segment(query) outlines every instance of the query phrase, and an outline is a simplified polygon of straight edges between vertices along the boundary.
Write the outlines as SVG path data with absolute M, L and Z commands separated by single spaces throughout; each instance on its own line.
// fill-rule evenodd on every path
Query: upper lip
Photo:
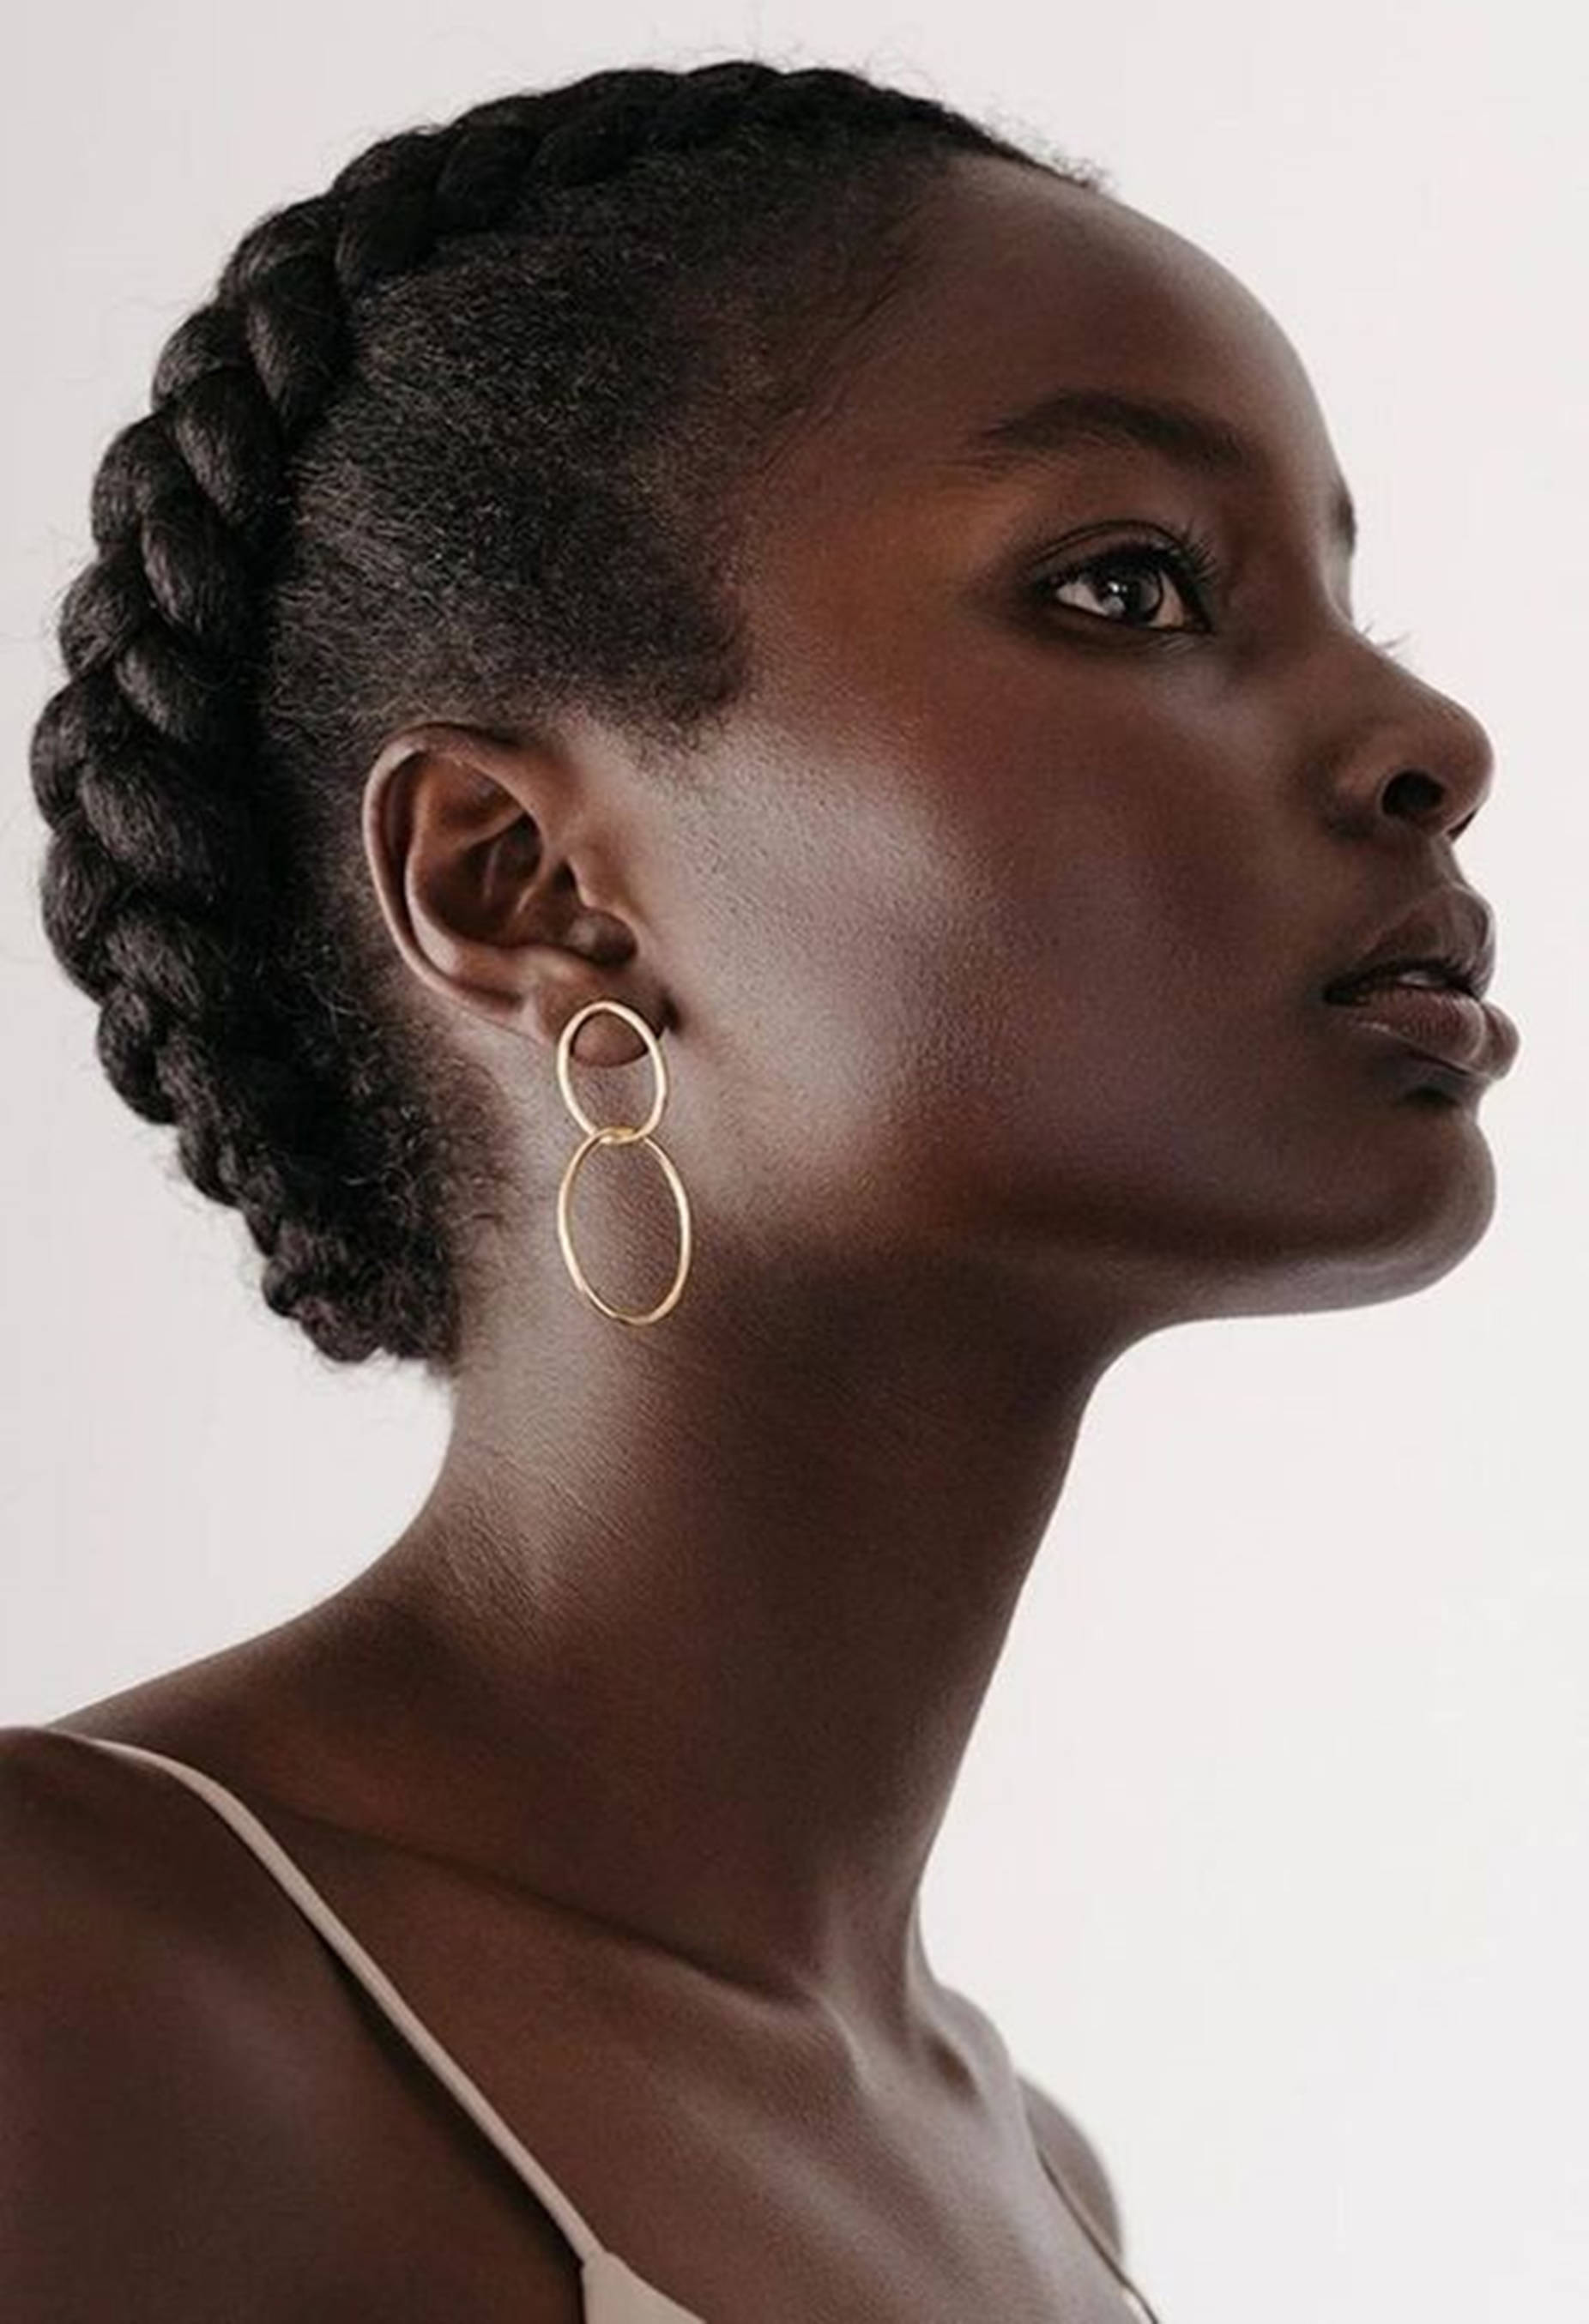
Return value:
M 1494 923 L 1490 906 L 1474 890 L 1446 882 L 1422 897 L 1349 968 L 1342 970 L 1325 989 L 1326 1001 L 1339 997 L 1346 988 L 1374 972 L 1417 965 L 1445 967 L 1468 992 L 1482 998 L 1491 981 L 1494 964 Z

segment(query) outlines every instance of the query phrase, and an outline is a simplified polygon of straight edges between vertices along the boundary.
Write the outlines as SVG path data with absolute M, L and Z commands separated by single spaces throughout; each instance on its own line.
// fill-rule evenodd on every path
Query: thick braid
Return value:
M 237 1205 L 265 1259 L 264 1296 L 332 1359 L 355 1361 L 381 1348 L 448 1369 L 457 1351 L 457 1272 L 440 1231 L 433 1175 L 443 1149 L 409 1085 L 387 1086 L 375 1048 L 350 1083 L 350 1030 L 285 937 L 296 908 L 291 807 L 262 780 L 256 716 L 263 613 L 294 509 L 294 459 L 356 358 L 358 307 L 383 281 L 418 272 L 445 245 L 522 221 L 527 200 L 613 178 L 645 156 L 681 155 L 729 140 L 765 149 L 914 128 L 921 138 L 1027 158 L 936 104 L 839 72 L 733 61 L 690 70 L 620 69 L 477 106 L 451 124 L 389 136 L 347 163 L 323 195 L 277 208 L 247 232 L 224 269 L 214 297 L 171 334 L 154 369 L 151 410 L 114 438 L 94 477 L 90 516 L 97 555 L 65 594 L 57 634 L 69 678 L 40 715 L 31 752 L 35 798 L 51 829 L 40 881 L 46 934 L 68 973 L 101 1004 L 96 1045 L 114 1087 L 144 1118 L 178 1124 L 181 1167 L 207 1194 Z

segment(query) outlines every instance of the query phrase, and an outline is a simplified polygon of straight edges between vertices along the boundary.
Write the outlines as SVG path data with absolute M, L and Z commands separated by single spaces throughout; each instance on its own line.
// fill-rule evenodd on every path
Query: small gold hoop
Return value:
M 598 1011 L 614 1013 L 642 1035 L 653 1064 L 656 1083 L 651 1107 L 643 1121 L 628 1129 L 628 1135 L 635 1139 L 644 1138 L 659 1125 L 668 1093 L 667 1071 L 658 1039 L 642 1016 L 624 1003 L 599 998 L 579 1009 L 564 1025 L 557 1047 L 556 1067 L 559 1088 L 568 1110 L 582 1129 L 588 1132 L 601 1127 L 591 1120 L 579 1104 L 571 1088 L 570 1071 L 573 1041 L 580 1026 Z
M 609 1318 L 633 1325 L 646 1325 L 660 1320 L 678 1304 L 688 1272 L 692 1250 L 692 1222 L 686 1189 L 670 1158 L 650 1134 L 661 1119 L 670 1086 L 659 1042 L 643 1019 L 624 1003 L 599 998 L 575 1013 L 563 1027 L 557 1047 L 557 1079 L 567 1106 L 587 1133 L 564 1169 L 557 1197 L 557 1231 L 565 1263 L 577 1288 L 590 1303 Z M 577 1172 L 597 1145 L 643 1145 L 654 1154 L 672 1194 L 679 1220 L 679 1254 L 674 1280 L 664 1298 L 650 1311 L 632 1314 L 609 1305 L 591 1287 L 574 1250 L 571 1230 L 571 1196 Z M 654 1065 L 656 1084 L 652 1104 L 643 1122 L 637 1125 L 593 1123 L 574 1097 L 569 1076 L 573 1041 L 579 1027 L 590 1015 L 604 1011 L 617 1015 L 642 1034 Z

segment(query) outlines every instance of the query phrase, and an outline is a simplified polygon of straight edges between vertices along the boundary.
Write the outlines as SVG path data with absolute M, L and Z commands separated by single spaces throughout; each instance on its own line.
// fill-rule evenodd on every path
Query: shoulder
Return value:
M 83 1979 L 101 1958 L 122 1958 L 143 1972 L 178 1969 L 220 1934 L 244 1941 L 253 1923 L 225 1876 L 231 1860 L 206 1845 L 205 1814 L 184 1790 L 160 1774 L 47 1727 L 0 1727 L 0 1933 L 14 1969 L 26 1966 L 42 1947 L 51 1980 Z M 104 1993 L 107 2003 L 126 1987 L 125 1979 Z
M 561 2230 L 503 2190 L 506 2174 L 483 2171 L 450 2104 L 406 2052 L 369 2039 L 374 2012 L 349 2006 L 346 1977 L 255 1858 L 181 1781 L 48 1728 L 0 1727 L 0 2317 L 160 2317 L 162 2324 L 273 2324 L 281 2317 L 498 2313 L 505 2281 L 526 2323 L 568 2324 L 578 2300 Z M 454 2186 L 461 2227 L 448 2235 L 440 2186 Z
M 262 2154 L 257 2098 L 259 2041 L 247 2039 L 260 1953 L 225 1869 L 209 1877 L 197 1837 L 144 1770 L 45 1729 L 0 1728 L 0 2174 L 11 2200 L 0 2209 L 0 2311 L 80 2315 L 123 2312 L 129 2281 L 143 2281 L 158 2250 L 173 2319 L 199 2314 L 229 2263 L 192 2224 L 208 2201 L 233 2197 L 236 2162 Z
M 1025 2074 L 1017 2078 L 1044 2162 L 1055 2172 L 1118 2260 L 1124 2257 L 1123 2228 L 1118 2198 L 1097 2149 L 1076 2119 Z
M 217 1962 L 236 1963 L 244 1977 L 257 1953 L 257 1922 L 238 1907 L 225 1859 L 208 1857 L 172 1784 L 159 1784 L 152 1774 L 47 1728 L 0 1727 L 0 2044 L 5 2051 L 5 2135 L 14 2132 L 19 2091 L 28 2110 L 88 2112 L 125 2080 L 143 2052 L 159 2052 L 162 2087 L 169 2089 L 194 2057 L 191 2042 L 171 2042 L 171 2013 L 217 1992 Z
M 40 2101 L 60 2106 L 100 2099 L 108 2082 L 121 2089 L 146 2051 L 160 2058 L 159 2089 L 169 2098 L 235 2095 L 255 2047 L 239 2035 L 266 2010 L 301 2002 L 322 1962 L 299 1941 L 302 1924 L 249 1852 L 222 1832 L 213 1810 L 161 1769 L 93 1748 L 75 1735 L 42 1727 L 9 1726 L 0 1728 L 0 2034 L 13 2061 L 35 2061 L 44 2075 Z M 300 1962 L 310 1972 L 298 1987 L 290 1981 Z
M 139 1944 L 156 1890 L 150 1877 L 147 1787 L 134 1784 L 122 1763 L 47 1728 L 0 1727 L 0 1940 L 8 1972 L 4 1991 L 12 2005 L 24 1978 L 32 1999 L 44 2005 L 69 1981 L 84 1985 L 87 2000 L 96 1960 L 125 1943 Z M 11 2006 L 6 2017 L 14 2031 L 17 2011 Z
M 990 2087 L 1007 2093 L 1012 2080 L 1040 2155 L 1117 2259 L 1123 2259 L 1123 2230 L 1119 2200 L 1097 2149 L 1076 2118 L 1030 2077 L 1019 2072 L 998 2025 L 965 1992 L 953 1987 L 939 1986 L 939 1996 L 967 2043 L 969 2053 L 980 2059 Z

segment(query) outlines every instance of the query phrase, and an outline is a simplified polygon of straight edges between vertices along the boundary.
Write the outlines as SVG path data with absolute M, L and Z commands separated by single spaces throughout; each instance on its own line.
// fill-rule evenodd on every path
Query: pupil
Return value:
M 1122 577 L 1109 581 L 1106 585 L 1107 589 L 1116 595 L 1117 602 L 1121 593 L 1128 594 L 1141 588 L 1146 581 L 1154 577 L 1139 567 L 1127 566 L 1117 569 Z M 1156 604 L 1143 608 L 1140 606 L 1136 610 L 1152 612 L 1158 608 Z

